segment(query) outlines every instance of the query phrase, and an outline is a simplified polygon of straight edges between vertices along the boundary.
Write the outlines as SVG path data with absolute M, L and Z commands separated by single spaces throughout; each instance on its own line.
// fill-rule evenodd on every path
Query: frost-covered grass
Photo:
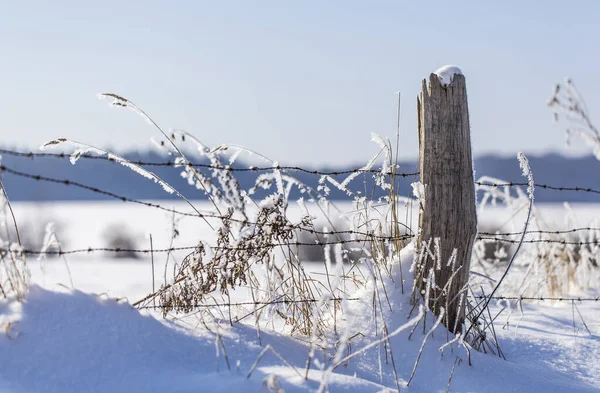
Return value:
M 70 262 L 74 282 L 81 290 L 70 290 L 54 283 L 66 283 L 66 274 L 60 261 L 48 261 L 43 272 L 35 262 L 32 267 L 34 285 L 26 302 L 4 301 L 0 304 L 1 318 L 6 334 L 0 335 L 0 389 L 4 392 L 125 392 L 203 391 L 218 392 L 284 392 L 317 392 L 326 374 L 329 391 L 373 392 L 394 391 L 395 385 L 390 359 L 385 357 L 385 345 L 375 346 L 334 370 L 331 374 L 319 369 L 319 365 L 329 366 L 333 363 L 329 353 L 318 350 L 305 380 L 305 367 L 311 348 L 305 340 L 264 330 L 258 335 L 252 323 L 234 324 L 212 332 L 199 326 L 199 318 L 192 314 L 176 320 L 162 319 L 159 313 L 148 310 L 140 312 L 131 307 L 123 297 L 136 298 L 148 289 L 148 260 L 113 262 L 95 258 L 88 260 L 77 258 Z M 505 313 L 495 322 L 507 360 L 471 351 L 471 367 L 464 348 L 457 345 L 445 349 L 443 356 L 438 349 L 447 343 L 447 334 L 441 325 L 429 337 L 422 351 L 417 369 L 409 387 L 405 387 L 434 317 L 429 315 L 426 330 L 421 322 L 410 339 L 408 328 L 389 340 L 403 392 L 445 392 L 451 375 L 450 392 L 590 392 L 600 390 L 600 379 L 594 359 L 600 349 L 599 333 L 600 322 L 592 304 L 580 304 L 579 309 L 593 335 L 588 335 L 579 319 L 575 320 L 574 332 L 571 305 L 549 305 L 525 303 L 522 316 L 517 308 L 509 319 Z M 382 338 L 373 322 L 372 309 L 373 285 L 352 294 L 359 300 L 346 303 L 347 319 L 352 332 L 360 332 L 342 353 L 345 357 Z M 380 318 L 386 321 L 391 332 L 407 323 L 411 306 L 409 298 L 388 282 L 393 308 Z M 260 360 L 255 371 L 246 377 L 266 346 L 271 346 L 284 360 L 269 350 Z M 410 265 L 412 252 L 408 249 L 403 255 L 404 265 Z M 323 266 L 315 264 L 307 269 L 318 273 L 323 271 Z M 109 296 L 103 294 L 106 283 L 110 284 Z M 500 309 L 493 304 L 493 313 Z
M 565 239 L 569 230 L 529 247 L 522 243 L 555 228 L 533 203 L 533 179 L 524 156 L 518 158 L 529 181 L 528 196 L 521 190 L 481 185 L 485 203 L 501 201 L 503 217 L 490 234 L 481 229 L 490 222 L 488 209 L 480 212 L 480 239 L 475 246 L 471 279 L 453 299 L 442 300 L 445 291 L 434 280 L 442 263 L 454 267 L 455 260 L 441 261 L 439 238 L 415 245 L 418 199 L 397 196 L 393 144 L 373 135 L 379 150 L 361 170 L 344 176 L 322 175 L 316 190 L 298 181 L 289 171 L 267 157 L 235 145 L 207 146 L 185 131 L 166 132 L 132 101 L 114 94 L 102 94 L 114 100 L 112 106 L 133 110 L 159 131 L 158 146 L 173 155 L 184 179 L 209 197 L 209 204 L 195 203 L 148 170 L 104 150 L 60 137 L 45 144 L 43 148 L 71 146 L 74 165 L 83 153 L 101 155 L 159 184 L 164 190 L 182 197 L 176 212 L 150 211 L 109 204 L 50 204 L 41 208 L 46 216 L 60 216 L 61 226 L 46 225 L 41 260 L 26 262 L 21 250 L 36 247 L 23 243 L 15 221 L 13 234 L 5 223 L 3 261 L 2 292 L 0 319 L 6 335 L 0 341 L 0 359 L 11 363 L 0 372 L 0 388 L 9 391 L 84 391 L 267 391 L 271 392 L 388 391 L 595 391 L 600 386 L 595 367 L 580 363 L 585 356 L 571 351 L 571 342 L 589 353 L 597 352 L 597 321 L 587 304 L 558 305 L 554 311 L 540 305 L 480 299 L 481 294 L 504 296 L 568 296 L 577 292 L 587 294 L 598 279 L 597 244 L 571 246 Z M 232 167 L 240 155 L 254 156 L 271 167 L 258 173 L 254 185 L 243 190 Z M 99 247 L 152 249 L 137 260 L 115 259 L 112 251 L 87 257 L 67 250 Z M 458 301 L 459 309 L 467 302 L 466 324 L 449 325 L 446 310 Z M 374 176 L 378 198 L 355 188 L 361 176 Z M 353 197 L 353 203 L 339 204 L 326 200 L 333 186 Z M 30 296 L 15 288 L 15 278 L 25 278 L 33 270 Z M 209 161 L 210 166 L 191 166 L 190 155 Z M 289 200 L 293 187 L 306 196 L 296 201 Z M 569 354 L 573 360 L 559 361 L 549 355 Z M 51 257 L 55 251 L 68 251 L 58 261 Z M 504 229 L 507 223 L 519 228 L 510 235 Z M 23 204 L 24 216 L 32 213 L 33 205 Z M 423 257 L 432 259 L 431 269 L 424 269 Z M 541 317 L 525 322 L 530 312 Z M 458 71 L 447 68 L 447 79 Z M 547 316 L 553 323 L 537 324 Z M 41 225 L 39 216 L 33 216 L 34 224 Z M 127 249 L 123 256 L 139 255 Z M 596 237 L 590 229 L 582 236 Z M 482 183 L 503 181 L 483 178 Z M 563 333 L 568 321 L 572 331 Z M 511 247 L 498 238 L 514 242 Z M 160 251 L 184 246 L 176 251 Z
M 383 301 L 383 314 L 373 315 L 373 300 L 377 295 L 376 282 L 367 280 L 366 286 L 347 295 L 355 300 L 345 302 L 337 327 L 339 334 L 350 337 L 340 356 L 345 357 L 373 343 L 380 343 L 330 373 L 325 372 L 335 362 L 333 349 L 316 348 L 308 376 L 304 379 L 307 360 L 311 351 L 310 339 L 302 336 L 290 337 L 282 333 L 282 325 L 262 325 L 258 332 L 253 318 L 229 326 L 226 307 L 219 308 L 225 316 L 204 327 L 205 318 L 197 314 L 173 315 L 164 320 L 159 311 L 147 310 L 137 311 L 129 305 L 152 290 L 151 260 L 148 256 L 133 260 L 118 260 L 102 254 L 68 256 L 69 274 L 62 260 L 29 261 L 34 286 L 26 302 L 4 301 L 0 307 L 4 334 L 0 339 L 0 362 L 10 365 L 0 370 L 0 390 L 10 392 L 57 391 L 63 392 L 102 391 L 238 391 L 242 392 L 277 391 L 277 386 L 287 392 L 317 391 L 325 379 L 330 391 L 378 392 L 396 388 L 389 350 L 393 355 L 400 386 L 406 392 L 445 392 L 451 375 L 450 392 L 566 391 L 581 392 L 600 390 L 597 365 L 591 360 L 600 350 L 600 324 L 595 303 L 579 303 L 575 312 L 572 304 L 523 302 L 523 309 L 512 303 L 494 322 L 499 341 L 507 361 L 471 350 L 471 367 L 465 347 L 455 343 L 441 354 L 439 350 L 449 339 L 442 325 L 426 340 L 412 381 L 407 388 L 420 348 L 436 317 L 428 313 L 425 329 L 422 320 L 409 340 L 410 328 L 382 343 L 381 323 L 385 322 L 390 333 L 416 316 L 407 293 L 403 295 L 399 287 L 386 278 L 379 285 L 380 291 L 385 286 L 391 305 Z M 43 210 L 50 216 L 63 217 L 62 233 L 57 234 L 73 248 L 102 245 L 104 228 L 113 223 L 114 216 L 129 223 L 132 233 L 152 232 L 156 248 L 168 245 L 171 240 L 167 228 L 172 218 L 163 212 L 116 203 L 57 203 L 44 205 Z M 179 222 L 182 235 L 174 245 L 183 245 L 210 234 L 210 230 L 188 234 L 197 219 L 189 218 Z M 497 207 L 482 212 L 480 219 L 490 226 L 502 224 L 508 214 L 506 208 Z M 562 223 L 563 206 L 539 206 L 548 222 Z M 305 263 L 305 271 L 324 284 L 324 263 Z M 25 220 L 29 214 L 36 216 L 36 209 L 30 204 L 15 204 L 15 214 Z M 517 287 L 525 271 L 517 268 L 508 276 L 507 291 Z M 156 288 L 163 282 L 164 256 L 155 256 Z M 584 217 L 598 214 L 598 206 L 575 206 L 575 214 Z M 231 302 L 250 301 L 247 291 L 232 291 Z M 245 378 L 268 344 L 286 361 L 271 351 L 264 354 L 250 378 Z M 412 250 L 408 249 L 400 255 L 406 269 L 411 264 Z M 498 313 L 506 304 L 491 303 L 491 315 Z M 251 305 L 234 308 L 237 313 L 253 311 Z M 140 234 L 138 247 L 146 247 L 147 239 Z M 69 290 L 71 278 L 77 290 Z M 290 216 L 302 214 L 291 208 Z M 397 266 L 391 276 L 399 276 Z M 498 275 L 502 269 L 488 273 Z

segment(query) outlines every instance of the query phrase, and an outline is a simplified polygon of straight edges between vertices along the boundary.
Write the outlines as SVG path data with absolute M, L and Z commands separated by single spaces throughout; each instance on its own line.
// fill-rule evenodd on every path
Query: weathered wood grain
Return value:
M 464 301 L 459 305 L 460 294 L 468 280 L 471 254 L 477 228 L 474 181 L 466 84 L 464 75 L 455 75 L 452 83 L 445 87 L 440 84 L 437 75 L 431 73 L 428 84 L 423 80 L 422 90 L 417 105 L 419 133 L 420 167 L 420 178 L 425 187 L 425 196 L 420 215 L 419 245 L 431 239 L 431 251 L 433 251 L 434 239 L 439 237 L 441 248 L 441 266 L 437 266 L 432 257 L 424 257 L 423 262 L 416 272 L 422 276 L 416 281 L 421 291 L 425 286 L 424 280 L 433 267 L 435 274 L 435 286 L 430 295 L 430 307 L 439 316 L 440 306 L 447 310 L 443 322 L 451 331 L 460 330 L 464 321 Z M 454 249 L 458 250 L 455 269 L 459 269 L 453 277 L 453 266 L 446 265 Z M 447 286 L 447 291 L 441 290 Z

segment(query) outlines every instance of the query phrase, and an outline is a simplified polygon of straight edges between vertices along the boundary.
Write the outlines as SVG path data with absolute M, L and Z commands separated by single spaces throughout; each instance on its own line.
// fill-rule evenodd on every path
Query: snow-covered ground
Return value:
M 305 370 L 311 348 L 306 337 L 293 338 L 263 329 L 259 333 L 251 322 L 219 326 L 218 330 L 205 330 L 196 315 L 167 320 L 152 310 L 137 311 L 129 305 L 152 290 L 152 264 L 149 256 L 133 259 L 113 259 L 107 254 L 76 254 L 67 257 L 68 271 L 64 260 L 30 261 L 33 285 L 26 302 L 0 301 L 0 325 L 5 333 L 0 335 L 0 392 L 296 392 L 319 391 L 320 387 L 331 392 L 382 392 L 395 390 L 394 369 L 383 342 L 351 359 L 331 372 L 327 371 L 336 360 L 318 349 L 310 364 L 308 375 Z M 391 350 L 401 389 L 406 392 L 600 392 L 600 325 L 599 302 L 564 303 L 523 302 L 522 309 L 514 306 L 502 312 L 494 324 L 506 360 L 472 351 L 470 365 L 465 347 L 455 343 L 441 354 L 440 349 L 447 341 L 447 333 L 439 326 L 426 341 L 413 380 L 406 388 L 421 347 L 434 319 L 428 314 L 426 329 L 421 323 L 409 339 L 411 308 L 407 296 L 391 283 L 387 288 L 392 307 L 383 316 L 390 333 L 406 325 L 406 329 L 390 338 Z M 151 233 L 155 250 L 171 245 L 170 216 L 157 210 L 116 203 L 61 203 L 45 205 L 16 204 L 15 211 L 18 220 L 30 229 L 32 237 L 43 236 L 44 220 L 57 221 L 57 233 L 67 249 L 107 246 L 108 233 L 123 224 L 138 248 L 148 248 Z M 372 305 L 374 290 L 372 285 L 350 296 L 361 300 L 345 302 L 346 317 L 338 329 L 353 335 L 343 357 L 381 339 L 375 326 Z M 200 237 L 212 236 L 191 218 L 178 223 L 179 236 L 173 246 L 193 245 Z M 489 210 L 479 218 L 481 222 L 501 224 L 507 211 Z M 164 255 L 155 254 L 155 286 L 164 282 Z M 547 206 L 547 219 L 562 224 L 562 207 Z M 600 214 L 598 206 L 576 207 L 576 214 L 587 218 Z M 407 248 L 402 257 L 405 275 L 413 252 Z M 322 273 L 322 264 L 306 264 L 308 272 Z M 504 306 L 497 303 L 491 311 L 494 316 Z M 256 361 L 257 369 L 247 378 Z M 260 357 L 264 348 L 273 348 Z M 587 295 L 599 295 L 591 289 Z M 174 255 L 179 259 L 185 252 Z

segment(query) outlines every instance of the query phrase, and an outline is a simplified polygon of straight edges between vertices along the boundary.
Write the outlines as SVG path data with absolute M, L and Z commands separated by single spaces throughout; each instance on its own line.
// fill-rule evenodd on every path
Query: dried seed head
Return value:
M 42 146 L 42 148 L 53 145 L 56 145 L 62 143 L 67 142 L 67 139 L 65 138 L 58 138 L 58 139 L 50 141 L 46 143 Z
M 105 97 L 110 97 L 122 102 L 126 103 L 130 102 L 125 98 L 123 97 L 113 93 L 102 93 L 98 96 L 102 98 Z
M 129 107 L 129 102 L 130 101 L 123 97 L 113 93 L 102 93 L 98 94 L 98 99 L 103 99 L 109 97 L 113 99 L 113 100 L 109 105 L 113 106 L 122 107 Z

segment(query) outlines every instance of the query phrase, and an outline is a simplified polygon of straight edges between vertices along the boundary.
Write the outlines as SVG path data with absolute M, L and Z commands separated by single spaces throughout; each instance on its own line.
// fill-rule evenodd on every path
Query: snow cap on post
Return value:
M 461 70 L 458 66 L 452 65 L 445 65 L 434 72 L 438 77 L 440 83 L 444 88 L 451 84 L 454 78 L 454 75 L 463 75 Z

